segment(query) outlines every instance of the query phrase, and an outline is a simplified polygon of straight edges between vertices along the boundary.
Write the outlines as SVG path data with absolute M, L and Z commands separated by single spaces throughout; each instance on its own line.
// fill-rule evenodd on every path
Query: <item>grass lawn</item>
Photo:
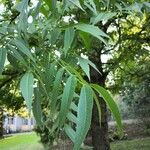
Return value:
M 0 140 L 0 150 L 43 150 L 42 146 L 39 142 L 38 144 L 39 138 L 40 137 L 37 137 L 35 133 L 30 133 L 32 134 L 26 134 L 14 135 L 10 137 Z M 111 146 L 112 150 L 150 150 L 150 137 L 148 138 L 147 138 L 131 140 L 122 141 L 111 143 Z
M 115 142 L 111 144 L 111 146 L 112 150 L 150 150 L 150 137 L 148 137 L 146 138 L 140 139 L 130 140 Z
M 0 141 L 0 150 L 43 150 L 42 146 L 40 146 L 42 145 L 38 143 L 39 139 L 35 133 L 27 133 L 29 134 L 24 134 L 14 135 L 1 140 Z

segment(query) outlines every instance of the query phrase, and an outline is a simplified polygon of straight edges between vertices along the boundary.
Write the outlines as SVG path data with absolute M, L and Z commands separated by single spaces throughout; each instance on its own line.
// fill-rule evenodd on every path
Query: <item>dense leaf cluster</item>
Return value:
M 74 144 L 74 150 L 78 150 L 84 139 L 90 127 L 93 107 L 93 101 L 95 101 L 97 106 L 100 120 L 101 118 L 101 108 L 98 98 L 102 97 L 112 112 L 117 122 L 119 128 L 121 129 L 121 120 L 118 108 L 108 91 L 100 85 L 96 84 L 91 84 L 90 82 L 95 80 L 92 75 L 98 74 L 98 78 L 102 76 L 105 79 L 109 72 L 117 67 L 126 52 L 119 48 L 127 44 L 125 41 L 122 45 L 122 33 L 124 33 L 124 19 L 133 20 L 129 18 L 135 13 L 135 16 L 144 14 L 150 7 L 148 2 L 138 1 L 135 3 L 132 1 L 111 1 L 87 0 L 65 0 L 61 1 L 51 0 L 41 0 L 36 3 L 31 0 L 23 0 L 12 3 L 7 1 L 10 5 L 7 5 L 10 9 L 9 15 L 11 19 L 10 21 L 4 14 L 2 17 L 0 28 L 1 41 L 0 46 L 0 73 L 3 73 L 3 68 L 5 63 L 6 57 L 11 65 L 18 70 L 18 75 L 20 78 L 20 86 L 21 92 L 26 102 L 29 112 L 32 110 L 38 125 L 42 129 L 48 129 L 50 135 L 58 133 L 63 129 Z M 105 65 L 101 60 L 101 54 L 114 54 L 112 59 Z M 88 57 L 83 59 L 82 55 Z

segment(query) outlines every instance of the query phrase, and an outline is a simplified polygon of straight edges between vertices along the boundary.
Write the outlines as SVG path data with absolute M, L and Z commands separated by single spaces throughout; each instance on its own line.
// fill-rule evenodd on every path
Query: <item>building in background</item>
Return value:
M 33 130 L 36 123 L 34 118 L 33 117 L 29 118 L 24 118 L 17 115 L 13 116 L 15 117 L 5 116 L 3 125 L 4 131 L 4 133 L 9 133 L 22 132 L 31 131 Z

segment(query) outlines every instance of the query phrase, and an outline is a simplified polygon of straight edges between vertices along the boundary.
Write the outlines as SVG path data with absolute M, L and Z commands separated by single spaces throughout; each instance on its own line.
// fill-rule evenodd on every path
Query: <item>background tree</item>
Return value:
M 149 117 L 150 107 L 149 99 L 150 101 L 149 89 L 150 91 L 149 82 L 149 57 L 147 56 L 143 57 L 141 57 L 141 59 L 134 65 L 136 66 L 129 71 L 133 73 L 132 77 L 130 74 L 125 75 L 128 76 L 128 79 L 124 80 L 123 85 L 122 83 L 121 93 L 122 99 L 129 108 L 133 118 L 136 118 L 143 122 L 146 128 L 149 128 Z
M 18 81 L 17 83 L 15 79 L 18 77 L 18 72 L 12 66 L 8 65 L 6 66 L 5 67 L 5 71 L 3 71 L 3 75 L 0 75 L 0 115 L 0 132 L 1 137 L 3 137 L 3 124 L 4 112 L 5 110 L 9 111 L 11 109 L 12 112 L 17 112 L 20 108 L 25 107 L 23 99 L 19 92 L 17 86 L 18 88 Z

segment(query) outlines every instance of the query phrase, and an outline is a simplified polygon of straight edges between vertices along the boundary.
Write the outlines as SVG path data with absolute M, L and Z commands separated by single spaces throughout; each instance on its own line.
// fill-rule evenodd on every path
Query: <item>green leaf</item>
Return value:
M 64 89 L 62 98 L 61 102 L 61 106 L 59 114 L 59 124 L 60 126 L 63 125 L 63 124 L 65 121 L 67 115 L 69 111 L 70 106 L 73 99 L 75 89 L 77 81 L 76 82 L 76 77 L 74 76 L 70 76 L 67 81 Z
M 143 4 L 148 7 L 150 8 L 150 2 L 144 2 Z
M 73 113 L 69 112 L 67 115 L 67 118 L 71 121 L 75 123 L 77 123 L 77 118 Z
M 114 13 L 110 12 L 101 12 L 103 13 L 99 13 L 96 17 L 92 18 L 91 19 L 91 23 L 95 25 L 96 24 L 101 21 L 106 21 L 114 17 L 114 15 L 115 17 L 117 13 L 113 12 Z
M 8 53 L 18 60 L 23 64 L 26 66 L 27 66 L 26 62 L 21 54 L 14 48 L 10 46 L 8 46 L 8 47 L 10 51 L 10 53 Z
M 0 48 L 0 75 L 1 75 L 3 70 L 6 58 L 6 54 L 7 52 L 5 48 Z
M 86 0 L 85 2 L 84 0 L 84 5 L 88 7 L 94 14 L 97 14 L 96 6 L 93 0 Z
M 84 72 L 85 72 L 89 79 L 90 81 L 90 69 L 89 65 L 95 69 L 96 71 L 100 73 L 96 66 L 95 65 L 95 64 L 90 61 L 90 60 L 82 58 L 81 56 L 79 59 L 79 63 Z
M 70 126 L 66 124 L 64 127 L 66 133 L 70 139 L 74 142 L 75 136 L 75 132 Z
M 40 92 L 38 88 L 35 88 L 34 93 L 35 99 L 34 97 L 32 112 L 33 110 L 33 114 L 36 121 L 37 125 L 41 127 L 42 125 L 42 120 L 41 122 L 42 118 L 42 114 L 41 101 L 40 102 L 41 98 Z
M 17 10 L 21 13 L 23 13 L 27 7 L 28 5 L 28 1 L 30 0 L 23 0 L 17 4 L 15 8 L 17 9 L 15 10 Z
M 14 56 L 8 53 L 7 54 L 7 59 L 11 65 L 15 68 L 18 68 L 19 65 L 18 60 L 16 60 Z
M 33 90 L 34 77 L 32 73 L 30 72 L 26 72 L 28 73 L 25 73 L 23 77 L 21 79 L 20 84 L 20 88 L 24 99 L 25 99 L 27 107 L 28 107 L 29 111 L 30 112 L 31 112 L 32 104 Z
M 33 11 L 33 20 L 37 20 L 36 19 L 40 11 L 41 5 L 42 5 L 42 1 L 39 1 L 36 6 L 34 10 Z
M 77 113 L 78 109 L 77 105 L 73 102 L 72 101 L 70 108 L 75 111 L 76 111 Z
M 35 61 L 35 59 L 33 57 L 31 52 L 28 48 L 22 41 L 22 40 L 15 39 L 13 42 L 18 48 L 19 50 L 27 56 L 29 57 L 27 58 L 30 58 L 34 63 Z
M 28 24 L 28 20 L 27 22 L 28 16 L 28 11 L 27 7 L 28 9 L 28 4 L 29 0 L 23 0 L 19 3 L 18 4 L 16 7 L 16 9 L 20 12 L 19 19 L 18 24 L 17 22 L 18 28 L 21 32 L 22 31 L 26 31 Z
M 90 81 L 90 70 L 89 65 L 86 60 L 87 59 L 79 58 L 79 63 L 82 69 L 85 73 L 89 79 Z
M 59 29 L 55 29 L 50 32 L 51 37 L 50 40 L 52 45 L 54 45 L 58 39 L 60 34 L 61 33 Z
M 54 11 L 56 7 L 57 0 L 44 0 L 45 2 L 48 6 L 51 11 Z
M 72 42 L 73 42 L 74 36 L 75 33 L 73 28 L 67 28 L 65 32 L 64 43 L 64 51 L 65 55 L 66 55 L 71 46 Z
M 92 67 L 98 72 L 101 74 L 100 71 L 99 71 L 94 63 L 87 59 L 86 58 L 87 63 Z
M 77 29 L 90 34 L 97 38 L 106 44 L 106 41 L 101 37 L 105 37 L 109 38 L 109 36 L 100 29 L 97 27 L 93 25 L 85 24 L 81 23 L 83 24 L 78 24 L 74 26 L 77 28 Z
M 92 45 L 91 42 L 92 40 L 90 36 L 92 36 L 88 34 L 88 33 L 80 31 L 79 34 L 84 43 L 86 48 L 89 50 L 90 49 Z
M 79 0 L 69 0 L 69 2 L 73 3 L 75 5 L 79 8 L 84 11 L 81 5 Z
M 77 119 L 76 133 L 74 142 L 74 146 L 73 150 L 77 150 L 81 148 L 80 147 L 85 138 L 88 131 L 90 127 L 91 123 L 92 114 L 93 102 L 93 91 L 90 86 L 84 85 L 81 90 L 79 102 L 78 106 Z
M 101 109 L 99 101 L 95 93 L 93 93 L 94 95 L 94 99 L 97 107 L 99 119 L 99 123 L 101 127 Z
M 111 111 L 117 123 L 118 127 L 121 132 L 122 128 L 121 116 L 118 108 L 117 105 L 107 90 L 100 86 L 95 84 L 91 84 L 92 88 L 98 92 L 103 98 Z
M 62 60 L 61 61 L 61 62 L 67 71 L 68 71 L 73 74 L 77 76 L 80 81 L 84 84 L 88 83 L 82 78 L 82 77 L 79 72 L 75 69 L 73 69 L 75 68 L 70 65 L 67 64 L 69 63 L 67 63 Z
M 48 63 L 45 69 L 44 76 L 43 74 L 44 79 L 43 80 L 45 84 L 47 90 L 49 91 L 51 87 L 52 86 L 55 79 L 55 75 L 57 72 L 56 68 L 55 65 L 56 67 L 56 62 L 54 61 L 53 63 L 49 64 Z
M 52 112 L 56 109 L 55 108 L 57 100 L 58 95 L 59 97 L 59 91 L 58 93 L 60 85 L 62 81 L 62 77 L 64 72 L 64 69 L 62 68 L 60 69 L 59 70 L 56 75 L 55 81 L 54 81 L 52 93 L 51 102 L 51 110 Z
M 43 4 L 40 8 L 40 12 L 47 18 L 48 18 L 48 14 L 46 9 Z

